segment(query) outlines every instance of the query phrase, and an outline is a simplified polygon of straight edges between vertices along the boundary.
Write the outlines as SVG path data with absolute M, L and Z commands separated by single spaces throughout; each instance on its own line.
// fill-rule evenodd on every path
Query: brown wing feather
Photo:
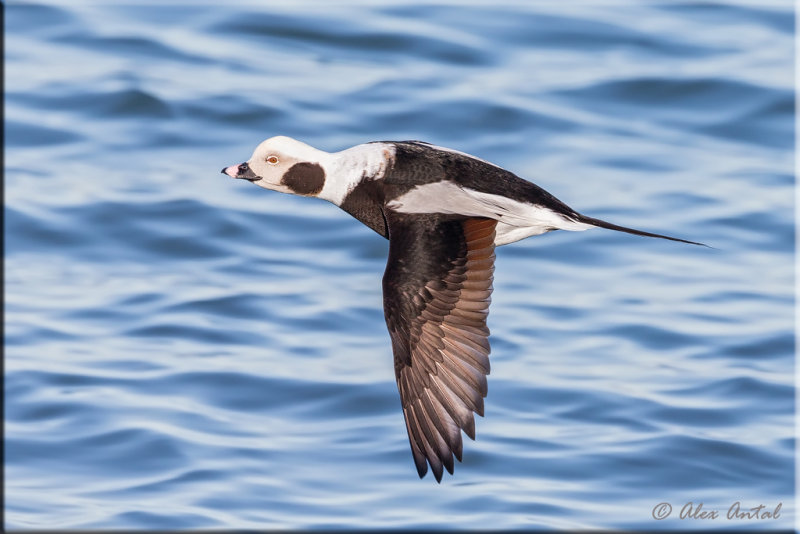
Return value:
M 453 473 L 453 454 L 460 462 L 462 455 L 461 429 L 471 438 L 475 437 L 473 412 L 483 415 L 483 399 L 487 393 L 486 375 L 490 372 L 487 318 L 492 286 L 496 221 L 484 219 L 429 221 L 425 231 L 409 232 L 409 221 L 394 221 L 395 233 L 403 226 L 403 236 L 413 235 L 415 242 L 395 243 L 392 237 L 393 221 L 389 218 L 390 256 L 384 283 L 385 311 L 394 349 L 396 376 L 413 456 L 420 477 L 425 475 L 429 463 L 438 482 L 444 470 Z M 432 242 L 430 249 L 444 255 L 428 266 L 410 265 L 403 254 L 420 246 L 419 240 Z M 440 247 L 442 239 L 447 239 L 448 246 Z M 420 277 L 420 270 L 427 275 Z

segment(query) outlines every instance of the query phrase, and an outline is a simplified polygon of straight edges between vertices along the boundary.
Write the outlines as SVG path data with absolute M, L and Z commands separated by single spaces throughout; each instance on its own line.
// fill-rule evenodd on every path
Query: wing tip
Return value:
M 428 464 L 424 456 L 418 456 L 412 448 L 412 452 L 416 469 L 419 476 L 419 478 L 423 478 L 427 474 L 428 468 Z

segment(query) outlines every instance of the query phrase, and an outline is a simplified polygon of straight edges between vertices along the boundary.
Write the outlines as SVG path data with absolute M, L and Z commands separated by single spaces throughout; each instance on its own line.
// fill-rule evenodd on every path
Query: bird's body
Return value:
M 453 455 L 460 461 L 462 452 L 461 430 L 474 440 L 474 412 L 483 415 L 483 399 L 487 393 L 486 377 L 489 373 L 489 332 L 486 322 L 490 300 L 495 247 L 558 229 L 577 231 L 598 227 L 690 243 L 684 240 L 622 227 L 581 215 L 538 186 L 484 160 L 456 151 L 417 141 L 365 143 L 334 154 L 322 151 L 283 136 L 270 138 L 259 145 L 248 162 L 222 169 L 231 177 L 249 180 L 264 188 L 305 196 L 315 196 L 332 202 L 390 241 L 389 256 L 383 280 L 384 312 L 393 347 L 396 376 L 412 452 L 419 475 L 424 477 L 429 463 L 438 482 L 444 468 L 453 473 Z

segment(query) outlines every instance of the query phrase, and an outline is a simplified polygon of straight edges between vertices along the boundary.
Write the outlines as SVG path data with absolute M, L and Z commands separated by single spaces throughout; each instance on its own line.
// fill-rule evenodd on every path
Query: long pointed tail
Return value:
M 578 214 L 577 221 L 598 227 L 632 234 L 641 236 L 658 238 L 680 242 L 712 248 L 706 244 L 664 235 L 642 231 L 617 225 L 598 219 Z

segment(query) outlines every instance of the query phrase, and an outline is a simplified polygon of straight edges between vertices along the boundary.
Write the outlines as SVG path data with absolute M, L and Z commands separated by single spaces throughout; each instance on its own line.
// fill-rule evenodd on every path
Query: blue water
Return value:
M 505 5 L 412 4 L 395 0 L 352 4 L 277 2 L 224 5 L 9 2 L 5 11 L 5 519 L 7 528 L 450 528 L 791 529 L 794 524 L 794 15 L 791 2 L 534 2 Z M 709 243 L 711 249 L 605 231 L 556 232 L 499 248 L 491 315 L 493 353 L 486 412 L 453 477 L 417 479 L 403 423 L 380 294 L 388 243 L 328 203 L 270 192 L 220 174 L 221 167 L 246 160 L 260 140 L 282 133 L 329 151 L 376 139 L 420 139 L 478 155 L 532 180 L 584 213 L 622 224 Z M 735 501 L 772 510 L 782 502 L 778 519 L 728 520 L 724 515 Z M 689 502 L 720 513 L 717 519 L 679 519 L 679 511 Z M 674 509 L 667 519 L 655 521 L 652 510 L 664 501 Z

